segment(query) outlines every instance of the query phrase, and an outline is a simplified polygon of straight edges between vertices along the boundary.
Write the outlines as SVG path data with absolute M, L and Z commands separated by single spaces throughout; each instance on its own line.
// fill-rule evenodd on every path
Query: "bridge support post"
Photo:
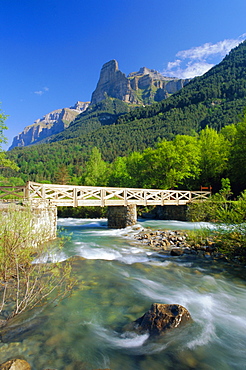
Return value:
M 108 209 L 108 227 L 111 228 L 124 228 L 128 226 L 132 226 L 132 225 L 136 224 L 137 218 L 137 209 L 136 205 L 129 205 L 127 206 L 109 206 Z

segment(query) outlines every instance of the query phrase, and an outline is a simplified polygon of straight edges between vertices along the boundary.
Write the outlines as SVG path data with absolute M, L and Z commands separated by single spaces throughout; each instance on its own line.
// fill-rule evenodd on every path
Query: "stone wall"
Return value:
M 188 206 L 186 205 L 178 205 L 180 206 L 172 205 L 169 205 L 165 206 L 156 206 L 155 211 L 154 209 L 156 219 L 173 220 L 184 221 L 188 221 Z
M 136 224 L 137 218 L 137 210 L 136 205 L 130 205 L 126 206 L 112 206 L 108 207 L 108 227 L 111 228 L 123 228 Z

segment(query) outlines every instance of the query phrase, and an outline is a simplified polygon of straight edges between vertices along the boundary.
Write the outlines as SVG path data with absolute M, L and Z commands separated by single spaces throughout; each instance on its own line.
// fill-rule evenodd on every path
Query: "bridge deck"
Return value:
M 31 202 L 34 203 L 48 202 L 55 206 L 70 206 L 74 207 L 83 206 L 126 206 L 131 204 L 148 206 L 149 205 L 184 205 L 191 202 L 198 201 L 203 201 L 209 198 L 211 194 L 210 191 L 195 191 L 173 190 L 144 189 L 130 188 L 101 187 L 83 186 L 48 184 L 42 184 L 34 182 L 28 182 L 26 186 L 18 187 L 0 187 L 0 198 L 3 198 L 7 195 L 13 195 Z

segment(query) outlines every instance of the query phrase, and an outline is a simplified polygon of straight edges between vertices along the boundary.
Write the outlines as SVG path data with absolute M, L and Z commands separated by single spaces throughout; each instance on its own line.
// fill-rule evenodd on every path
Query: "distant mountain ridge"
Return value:
M 16 147 L 29 146 L 27 145 L 35 144 L 47 137 L 59 133 L 68 127 L 71 122 L 76 118 L 76 116 L 86 110 L 90 102 L 84 102 L 78 101 L 75 105 L 69 108 L 64 108 L 55 110 L 47 114 L 40 119 L 37 119 L 32 125 L 25 127 L 23 131 L 14 137 L 12 144 L 9 149 L 10 150 Z

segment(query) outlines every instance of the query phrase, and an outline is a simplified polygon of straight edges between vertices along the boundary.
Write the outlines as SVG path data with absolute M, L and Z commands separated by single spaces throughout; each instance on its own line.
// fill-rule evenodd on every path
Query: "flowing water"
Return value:
M 220 370 L 239 369 L 246 369 L 246 319 L 245 315 L 246 301 L 246 291 L 245 268 L 232 266 L 224 262 L 214 261 L 208 258 L 199 259 L 194 256 L 172 257 L 168 255 L 159 255 L 133 238 L 134 234 L 140 231 L 135 227 L 118 230 L 107 229 L 107 224 L 105 220 L 60 219 L 59 223 L 68 233 L 72 232 L 72 238 L 56 256 L 60 260 L 64 260 L 74 255 L 84 257 L 73 261 L 73 270 L 78 282 L 73 294 L 55 306 L 44 309 L 40 308 L 23 320 L 39 323 L 30 330 L 5 343 L 0 343 L 0 363 L 10 358 L 22 357 L 32 365 L 33 370 L 53 369 L 62 370 L 84 370 L 109 368 L 113 370 L 212 369 Z M 144 314 L 154 302 L 184 305 L 189 310 L 193 321 L 187 325 L 169 332 L 160 338 L 150 339 L 147 334 L 137 335 L 125 331 L 124 327 Z M 189 229 L 200 225 L 175 221 L 140 221 L 138 227 L 149 227 L 153 229 Z

